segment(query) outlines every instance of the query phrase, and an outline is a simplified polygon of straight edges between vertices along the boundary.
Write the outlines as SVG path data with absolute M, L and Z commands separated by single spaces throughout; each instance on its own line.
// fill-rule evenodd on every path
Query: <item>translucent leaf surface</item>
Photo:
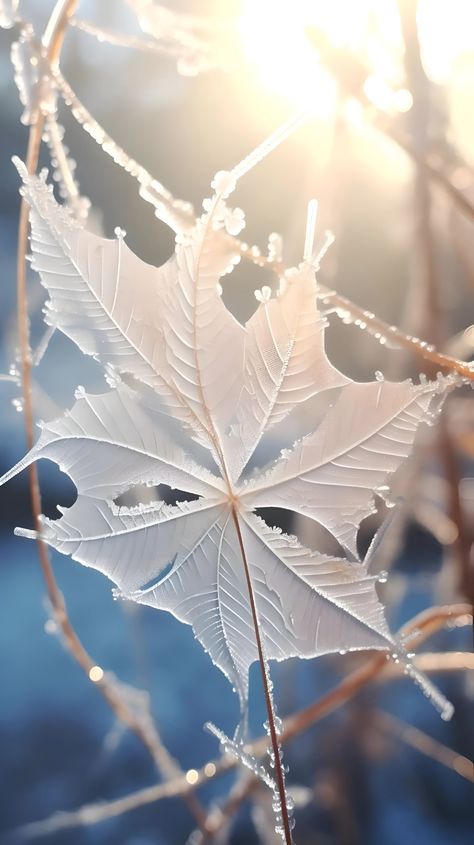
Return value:
M 73 479 L 79 493 L 102 498 L 114 498 L 137 484 L 157 485 L 162 484 L 198 495 L 215 496 L 225 488 L 222 481 L 197 464 L 165 433 L 162 409 L 159 403 L 121 384 L 105 395 L 88 395 L 80 390 L 74 407 L 61 418 L 43 425 L 41 437 L 36 445 L 24 459 L 1 479 L 0 484 L 39 457 L 52 459 Z
M 388 494 L 387 476 L 395 471 L 409 454 L 420 422 L 428 420 L 433 397 L 442 389 L 439 382 L 418 386 L 408 381 L 402 383 L 376 382 L 363 384 L 351 383 L 346 386 L 315 432 L 294 445 L 293 449 L 284 452 L 277 463 L 262 477 L 258 477 L 249 484 L 244 498 L 255 507 L 283 507 L 317 520 L 329 530 L 341 544 L 356 555 L 356 538 L 360 522 L 374 511 L 374 493 Z
M 103 239 L 82 229 L 67 210 L 58 205 L 43 179 L 28 176 L 22 164 L 17 162 L 24 181 L 24 194 L 31 207 L 33 268 L 38 271 L 50 297 L 46 307 L 46 321 L 60 329 L 77 344 L 82 351 L 150 386 L 165 398 L 171 413 L 188 424 L 201 441 L 215 444 L 216 429 L 230 414 L 230 399 L 234 402 L 236 381 L 240 385 L 243 362 L 243 330 L 223 305 L 217 287 L 220 276 L 232 266 L 233 252 L 216 245 L 213 250 L 204 239 L 206 227 L 200 224 L 183 243 L 177 245 L 176 254 L 159 269 L 146 264 L 130 251 L 121 235 L 114 240 Z
M 316 283 L 314 270 L 309 265 L 303 265 L 297 272 L 289 273 L 282 279 L 280 295 L 262 302 L 247 324 L 244 384 L 237 410 L 237 433 L 241 454 L 240 465 L 237 469 L 237 475 L 250 458 L 265 432 L 275 424 L 282 421 L 296 406 L 318 393 L 330 388 L 339 387 L 348 382 L 346 377 L 330 364 L 324 350 L 324 321 L 318 311 L 316 300 Z
M 58 204 L 42 179 L 28 178 L 20 167 L 25 180 L 25 196 L 31 205 L 33 263 L 50 295 L 46 318 L 107 367 L 132 377 L 133 388 L 114 377 L 111 392 L 96 397 L 79 392 L 74 407 L 61 418 L 44 425 L 37 446 L 0 481 L 5 481 L 37 457 L 51 458 L 72 477 L 80 496 L 56 521 L 44 520 L 43 537 L 54 548 L 107 575 L 127 598 L 169 611 L 193 628 L 198 639 L 246 702 L 249 665 L 257 659 L 256 622 L 268 658 L 310 657 L 329 652 L 374 648 L 403 651 L 390 635 L 372 577 L 365 564 L 319 554 L 267 525 L 252 512 L 259 507 L 284 507 L 322 523 L 354 557 L 359 524 L 374 508 L 375 494 L 386 496 L 391 475 L 410 453 L 419 424 L 431 419 L 451 381 L 356 384 L 329 363 L 324 350 L 324 323 L 317 311 L 314 271 L 307 262 L 284 276 L 276 299 L 267 287 L 259 293 L 261 304 L 244 329 L 227 310 L 220 296 L 219 280 L 237 261 L 223 227 L 242 218 L 238 210 L 227 213 L 221 194 L 205 203 L 206 212 L 191 232 L 178 238 L 175 255 L 160 269 L 144 264 L 127 248 L 121 236 L 114 242 L 84 232 Z M 312 396 L 323 402 L 326 392 L 329 402 L 315 431 L 282 453 L 269 469 L 255 467 L 249 480 L 239 477 L 260 443 L 268 445 L 273 427 L 305 409 Z M 172 507 L 160 502 L 118 509 L 112 500 L 139 484 L 165 484 L 201 497 Z M 195 438 L 204 447 L 217 476 L 197 462 Z M 446 702 L 438 696 L 437 705 L 448 714 Z

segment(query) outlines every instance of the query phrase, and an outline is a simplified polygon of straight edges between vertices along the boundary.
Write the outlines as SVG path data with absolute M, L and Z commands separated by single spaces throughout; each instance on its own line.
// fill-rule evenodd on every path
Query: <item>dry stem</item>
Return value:
M 451 769 L 467 780 L 474 782 L 474 764 L 468 758 L 452 750 L 417 727 L 411 725 L 389 713 L 379 711 L 376 715 L 375 728 L 391 734 L 397 739 L 400 739 L 426 756 L 439 762 L 446 767 Z
M 48 819 L 24 826 L 19 831 L 24 838 L 31 838 L 82 825 L 97 823 L 160 800 L 189 794 L 201 785 L 235 767 L 238 763 L 234 757 L 228 755 L 218 760 L 210 761 L 198 770 L 198 779 L 191 785 L 184 776 L 142 789 L 110 802 L 86 805 L 75 811 L 56 814 Z M 325 716 L 342 706 L 366 685 L 385 673 L 388 680 L 395 678 L 384 652 L 376 654 L 347 676 L 332 690 L 316 702 L 285 720 L 280 739 L 282 744 L 291 740 Z M 418 646 L 437 631 L 446 626 L 459 627 L 472 624 L 472 613 L 469 604 L 447 606 L 431 608 L 417 615 L 399 631 L 398 638 L 404 638 L 411 633 L 410 648 Z M 267 735 L 249 744 L 244 750 L 258 758 L 267 752 L 269 741 Z M 216 825 L 207 819 L 202 826 L 203 835 L 217 833 Z M 236 810 L 238 802 L 234 800 L 226 813 Z M 242 789 L 241 800 L 247 793 Z M 401 670 L 399 676 L 404 677 Z
M 58 626 L 69 651 L 88 677 L 96 663 L 87 652 L 69 620 L 63 595 L 57 585 L 46 545 L 41 536 L 41 497 L 36 466 L 32 464 L 28 469 L 30 493 L 35 528 L 38 534 L 37 545 L 40 562 L 54 619 Z M 26 286 L 26 256 L 28 240 L 28 227 L 29 211 L 27 203 L 22 198 L 19 218 L 17 260 L 17 314 L 21 360 L 21 372 L 25 426 L 28 451 L 34 446 L 34 418 L 32 398 L 32 365 L 29 336 L 28 304 Z M 143 743 L 153 758 L 158 769 L 165 774 L 174 776 L 181 771 L 162 744 L 157 731 L 151 720 L 140 719 L 128 705 L 118 690 L 109 680 L 106 674 L 95 684 L 118 719 L 124 723 Z M 68 19 L 75 11 L 77 0 L 58 0 L 48 21 L 42 41 L 48 61 L 53 68 L 57 67 Z M 30 127 L 26 160 L 27 171 L 31 174 L 36 173 L 45 119 L 45 115 L 39 110 L 37 121 Z M 186 800 L 193 814 L 200 825 L 205 817 L 204 811 L 194 796 L 189 796 Z

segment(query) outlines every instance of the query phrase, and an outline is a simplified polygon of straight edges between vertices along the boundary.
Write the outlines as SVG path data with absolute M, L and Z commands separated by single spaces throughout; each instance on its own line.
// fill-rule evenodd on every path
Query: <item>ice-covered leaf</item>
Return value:
M 56 462 L 60 468 L 72 478 L 79 492 L 98 498 L 115 498 L 132 486 L 140 484 L 154 485 L 165 484 L 173 488 L 204 496 L 217 496 L 224 488 L 223 481 L 200 466 L 176 443 L 166 434 L 162 406 L 149 394 L 143 395 L 120 384 L 105 395 L 88 395 L 82 390 L 77 392 L 77 400 L 72 409 L 61 418 L 42 425 L 42 432 L 38 442 L 22 461 L 1 479 L 0 484 L 38 458 L 47 458 Z
M 121 232 L 114 241 L 99 237 L 83 229 L 67 209 L 58 205 L 44 179 L 28 176 L 23 165 L 16 161 L 24 182 L 23 194 L 31 206 L 33 268 L 38 271 L 50 298 L 46 306 L 46 322 L 58 328 L 74 341 L 85 354 L 92 355 L 106 365 L 112 365 L 118 372 L 132 375 L 165 398 L 171 413 L 189 425 L 198 439 L 216 448 L 217 430 L 226 423 L 240 382 L 243 363 L 243 330 L 223 305 L 218 288 L 219 278 L 235 263 L 235 255 L 221 240 L 212 247 L 215 234 L 211 224 L 203 221 L 177 245 L 175 255 L 159 269 L 143 262 L 128 248 Z
M 374 511 L 374 493 L 388 494 L 387 476 L 395 471 L 410 453 L 419 423 L 429 419 L 434 396 L 443 390 L 443 382 L 428 383 L 417 386 L 410 381 L 398 383 L 376 381 L 371 383 L 348 383 L 315 432 L 294 445 L 293 450 L 285 451 L 277 462 L 265 475 L 255 478 L 247 487 L 245 498 L 254 507 L 274 506 L 296 511 L 319 522 L 327 528 L 341 544 L 355 554 L 357 531 L 362 520 Z
M 205 213 L 191 232 L 178 237 L 174 256 L 160 269 L 145 264 L 126 247 L 122 237 L 112 241 L 88 234 L 56 203 L 43 179 L 29 178 L 21 167 L 31 211 L 33 261 L 50 296 L 46 318 L 102 363 L 124 375 L 125 383 L 115 376 L 110 393 L 95 397 L 79 391 L 74 407 L 61 418 L 44 425 L 37 445 L 2 481 L 40 456 L 56 461 L 75 482 L 79 498 L 57 521 L 43 520 L 43 538 L 56 549 L 107 575 L 126 598 L 169 611 L 193 628 L 197 638 L 234 685 L 244 706 L 247 697 L 249 665 L 258 658 L 257 629 L 266 655 L 274 660 L 369 648 L 404 651 L 389 632 L 368 565 L 354 561 L 359 523 L 374 510 L 376 494 L 386 497 L 390 476 L 410 453 L 419 424 L 430 420 L 451 381 L 390 383 L 381 380 L 359 385 L 332 367 L 324 351 L 324 321 L 317 310 L 315 273 L 309 261 L 284 276 L 277 298 L 265 287 L 255 314 L 243 328 L 227 310 L 220 296 L 219 280 L 237 261 L 223 228 L 242 224 L 242 214 L 227 211 L 222 196 L 230 174 L 220 174 L 214 186 L 219 195 L 205 202 Z M 308 516 L 325 526 L 350 554 L 351 559 L 324 556 L 265 524 L 253 511 L 261 507 L 282 507 Z M 270 467 L 257 467 L 256 447 L 268 444 L 273 426 L 283 429 L 286 416 L 305 413 L 316 395 L 328 405 L 314 431 L 282 453 Z M 171 507 L 162 502 L 119 509 L 113 499 L 140 484 L 167 485 L 200 497 Z M 436 702 L 447 716 L 448 704 L 439 696 Z M 252 474 L 243 471 L 252 460 Z
M 281 281 L 279 297 L 263 300 L 247 324 L 244 384 L 237 411 L 237 447 L 241 453 L 238 474 L 248 461 L 263 435 L 269 428 L 283 420 L 296 406 L 319 392 L 346 384 L 349 380 L 329 363 L 324 350 L 324 321 L 317 308 L 315 272 L 309 265 L 304 264 L 296 272 L 288 273 Z

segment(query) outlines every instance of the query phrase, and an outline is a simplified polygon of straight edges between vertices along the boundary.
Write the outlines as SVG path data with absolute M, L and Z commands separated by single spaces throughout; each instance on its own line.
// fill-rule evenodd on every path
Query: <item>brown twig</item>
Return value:
M 77 810 L 65 813 L 57 813 L 48 819 L 23 826 L 18 832 L 25 838 L 31 838 L 78 826 L 96 823 L 163 799 L 187 795 L 203 784 L 235 767 L 239 763 L 234 757 L 227 755 L 217 760 L 208 762 L 197 771 L 197 775 L 191 783 L 183 776 L 136 791 L 111 802 L 86 805 Z M 282 744 L 291 740 L 325 716 L 337 709 L 359 692 L 361 688 L 378 678 L 387 667 L 387 680 L 397 677 L 405 677 L 401 668 L 398 676 L 393 675 L 384 652 L 372 657 L 342 680 L 339 685 L 313 704 L 285 720 L 280 739 Z M 414 648 L 420 645 L 430 636 L 445 626 L 458 627 L 470 625 L 472 621 L 471 607 L 466 604 L 431 608 L 417 615 L 399 631 L 398 637 L 402 639 L 410 635 L 410 647 Z M 269 739 L 265 736 L 249 744 L 244 750 L 257 757 L 264 755 L 268 749 Z M 206 830 L 206 820 L 201 829 Z
M 246 773 L 240 778 L 239 778 L 229 793 L 227 798 L 223 804 L 215 808 L 209 812 L 204 826 L 205 830 L 200 832 L 195 831 L 192 837 L 189 841 L 193 845 L 206 845 L 215 838 L 230 821 L 251 793 L 259 787 L 260 783 L 259 779 L 252 774 Z
M 379 711 L 376 715 L 374 725 L 376 729 L 393 735 L 397 740 L 401 740 L 426 756 L 439 762 L 467 780 L 474 781 L 474 764 L 466 757 L 454 751 L 430 736 L 417 727 L 411 725 L 389 713 Z
M 474 366 L 470 364 L 439 352 L 432 346 L 416 337 L 406 334 L 396 327 L 387 323 L 370 312 L 355 304 L 345 297 L 320 285 L 320 295 L 323 302 L 333 307 L 340 317 L 344 317 L 344 312 L 351 317 L 357 327 L 369 330 L 380 342 L 388 344 L 392 343 L 413 353 L 417 356 L 435 367 L 455 373 L 467 380 L 474 381 Z
M 41 536 L 41 497 L 36 466 L 32 464 L 28 467 L 30 494 L 34 521 L 38 536 L 37 545 L 40 562 L 54 619 L 69 651 L 88 677 L 93 680 L 96 663 L 87 652 L 70 622 L 63 596 L 56 583 L 47 547 Z M 32 396 L 32 364 L 29 337 L 28 303 L 26 287 L 26 256 L 28 240 L 29 209 L 27 203 L 22 198 L 19 218 L 17 260 L 17 314 L 21 360 L 21 372 L 26 439 L 28 451 L 34 446 L 34 418 Z M 159 771 L 175 777 L 181 770 L 162 744 L 157 731 L 152 721 L 139 718 L 105 673 L 94 682 L 117 718 L 135 734 L 149 751 Z M 73 14 L 77 5 L 77 0 L 58 0 L 47 24 L 42 40 L 47 59 L 53 69 L 57 67 L 69 17 Z M 31 175 L 36 172 L 46 115 L 39 109 L 36 122 L 30 127 L 26 159 L 27 170 Z M 188 806 L 200 825 L 206 815 L 194 796 L 187 796 Z
M 21 360 L 21 370 L 24 416 L 28 451 L 32 448 L 34 441 L 34 419 L 32 401 L 31 357 L 29 339 L 28 306 L 26 288 L 26 256 L 28 240 L 29 207 L 22 198 L 19 217 L 17 259 L 17 315 Z M 74 11 L 78 0 L 58 0 L 46 28 L 43 38 L 43 46 L 51 63 L 57 63 L 68 18 Z M 37 542 L 39 557 L 47 588 L 49 598 L 59 625 L 63 628 L 67 625 L 63 599 L 54 578 L 46 544 L 39 538 Z M 37 167 L 45 118 L 40 110 L 36 123 L 30 127 L 26 160 L 26 166 L 29 173 L 34 173 Z M 32 507 L 36 530 L 40 532 L 41 497 L 39 487 L 37 471 L 35 465 L 30 465 L 28 472 Z M 69 637 L 72 633 L 67 629 L 64 636 Z

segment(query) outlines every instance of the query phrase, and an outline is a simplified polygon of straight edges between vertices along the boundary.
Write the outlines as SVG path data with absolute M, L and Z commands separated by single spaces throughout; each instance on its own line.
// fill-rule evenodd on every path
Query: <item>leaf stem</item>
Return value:
M 275 723 L 275 719 L 268 668 L 261 635 L 254 591 L 237 511 L 234 505 L 232 511 L 232 516 L 236 530 L 244 568 L 255 635 L 268 719 L 268 724 L 275 766 L 275 773 L 277 782 L 285 840 L 286 845 L 293 845 L 293 840 L 287 803 L 285 781 L 285 773 L 282 765 L 280 745 Z

